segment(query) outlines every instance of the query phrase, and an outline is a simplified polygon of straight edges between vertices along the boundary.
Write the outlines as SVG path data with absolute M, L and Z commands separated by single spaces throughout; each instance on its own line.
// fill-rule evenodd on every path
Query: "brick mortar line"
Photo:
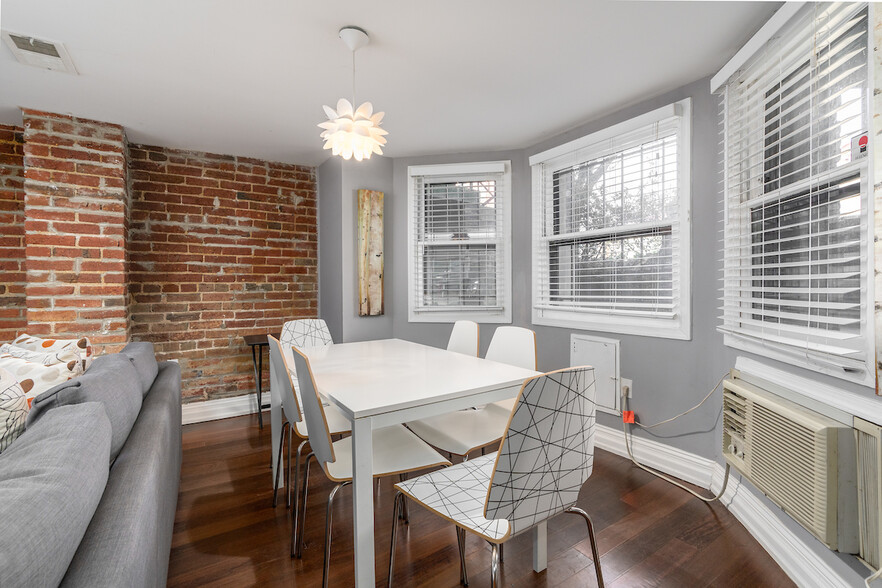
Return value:
M 32 129 L 25 127 L 23 132 L 24 138 L 23 146 L 29 143 L 29 136 L 42 134 L 48 137 L 56 137 L 74 140 L 79 140 L 90 141 L 101 144 L 116 147 L 120 144 L 120 140 L 101 138 L 92 136 L 80 135 L 56 132 L 42 129 Z M 30 141 L 31 144 L 38 145 L 45 145 L 51 147 L 68 148 L 72 148 L 75 146 L 65 145 L 59 145 L 46 141 L 41 141 Z M 117 151 L 94 150 L 100 153 L 112 153 L 117 152 L 125 158 L 126 154 L 126 150 L 124 148 Z M 89 150 L 89 148 L 84 147 L 80 147 L 81 150 Z M 56 119 L 40 119 L 50 121 Z

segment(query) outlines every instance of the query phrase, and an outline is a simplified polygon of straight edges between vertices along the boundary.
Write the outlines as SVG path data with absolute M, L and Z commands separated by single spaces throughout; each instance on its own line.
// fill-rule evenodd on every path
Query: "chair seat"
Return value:
M 513 410 L 517 400 L 516 396 L 512 398 L 500 401 L 487 405 L 488 409 L 489 408 L 500 411 L 504 413 L 507 420 L 510 416 Z
M 324 409 L 328 426 L 329 434 L 334 435 L 343 433 L 347 433 L 351 431 L 351 422 L 339 409 L 336 405 L 331 405 L 325 404 Z M 308 439 L 308 430 L 306 422 L 303 420 L 295 423 L 295 429 L 298 436 L 303 439 Z
M 497 408 L 490 408 L 495 405 L 488 405 L 483 408 L 458 411 L 407 423 L 408 427 L 426 442 L 444 451 L 458 455 L 466 455 L 474 450 L 501 440 L 506 428 L 511 411 L 506 412 Z
M 373 431 L 373 476 L 378 477 L 410 472 L 440 466 L 449 466 L 450 462 L 402 425 L 396 425 L 379 429 Z M 335 461 L 326 465 L 326 473 L 331 480 L 339 482 L 352 480 L 352 437 L 347 437 L 333 443 Z
M 396 484 L 396 488 L 413 500 L 451 522 L 493 543 L 503 543 L 510 535 L 510 525 L 506 519 L 489 520 L 484 517 L 484 509 L 491 477 L 497 454 L 493 453 L 442 469 Z

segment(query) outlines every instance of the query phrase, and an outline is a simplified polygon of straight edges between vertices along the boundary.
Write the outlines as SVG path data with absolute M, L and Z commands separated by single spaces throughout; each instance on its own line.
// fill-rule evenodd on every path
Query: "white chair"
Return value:
M 286 506 L 291 504 L 293 486 L 294 505 L 292 513 L 292 544 L 291 555 L 294 556 L 294 538 L 296 534 L 294 527 L 298 522 L 298 486 L 302 451 L 308 440 L 308 428 L 302 414 L 299 388 L 294 383 L 297 378 L 294 368 L 293 352 L 290 344 L 285 345 L 269 335 L 269 349 L 271 360 L 271 382 L 280 392 L 283 413 L 285 418 L 280 439 L 273 493 L 273 507 L 277 505 L 277 495 L 283 450 L 287 439 L 287 458 L 285 472 Z M 351 428 L 350 421 L 334 406 L 326 406 L 328 429 L 332 435 L 349 433 Z M 296 453 L 295 471 L 292 478 L 291 466 L 292 440 L 295 434 L 301 440 Z
M 424 440 L 435 447 L 451 454 L 461 456 L 466 460 L 471 452 L 500 441 L 507 425 L 515 399 L 490 404 L 476 409 L 443 414 L 407 423 L 408 427 Z M 505 326 L 497 328 L 489 346 L 486 359 L 534 370 L 536 369 L 536 341 L 534 332 L 526 328 Z
M 594 448 L 595 406 L 594 372 L 592 367 L 577 367 L 552 372 L 526 380 L 521 389 L 499 452 L 480 457 L 397 484 L 396 488 L 388 583 L 391 587 L 394 564 L 397 518 L 405 496 L 455 524 L 460 551 L 461 583 L 468 585 L 464 547 L 465 532 L 475 534 L 491 543 L 491 587 L 497 587 L 501 545 L 510 538 L 526 531 L 544 521 L 564 512 L 579 515 L 586 519 L 598 583 L 602 588 L 603 580 L 592 522 L 587 513 L 575 506 L 581 488 L 592 472 Z
M 332 337 L 324 319 L 296 319 L 284 323 L 279 339 L 276 343 L 281 343 L 281 354 L 288 364 L 285 369 L 277 368 L 280 386 L 284 393 L 289 388 L 293 388 L 295 396 L 289 400 L 287 407 L 284 402 L 286 394 L 282 394 L 284 414 L 287 422 L 283 425 L 278 454 L 280 462 L 287 429 L 290 423 L 296 423 L 295 432 L 301 440 L 296 453 L 295 484 L 299 475 L 299 467 L 302 451 L 307 442 L 306 424 L 301 417 L 298 383 L 293 360 L 293 355 L 290 348 L 294 346 L 304 349 L 319 347 L 333 344 Z M 336 433 L 348 433 L 350 426 L 348 420 L 344 423 L 338 417 L 344 418 L 336 410 L 332 410 L 331 421 Z M 292 436 L 288 434 L 288 453 L 286 473 L 286 507 L 291 505 L 290 476 L 290 457 Z M 277 504 L 276 497 L 278 485 L 278 469 L 277 467 L 274 487 L 273 506 Z M 271 373 L 276 363 L 271 353 L 270 358 Z M 293 400 L 297 402 L 296 407 L 290 404 Z M 296 501 L 296 489 L 294 493 Z
M 473 321 L 463 320 L 458 320 L 454 324 L 447 346 L 447 350 L 457 352 L 463 354 L 477 357 L 479 353 L 479 325 Z
M 309 478 L 310 458 L 315 458 L 329 479 L 337 484 L 330 493 L 327 508 L 324 552 L 323 587 L 327 588 L 331 539 L 333 502 L 338 490 L 352 482 L 352 436 L 331 443 L 327 408 L 321 402 L 308 359 L 299 349 L 294 348 L 294 360 L 299 381 L 305 416 L 308 427 L 311 452 L 307 457 L 302 491 L 300 515 L 305 522 Z M 410 472 L 442 466 L 449 466 L 450 462 L 408 430 L 402 424 L 373 430 L 373 477 L 378 478 L 397 474 L 403 476 Z M 301 557 L 305 526 L 301 522 L 296 552 L 297 557 Z
M 510 326 L 502 326 L 497 328 L 489 346 L 485 358 L 491 360 L 529 369 L 536 370 L 538 363 L 538 350 L 535 332 L 526 328 Z M 507 422 L 508 417 L 513 409 L 516 398 L 495 402 L 487 407 L 502 409 Z

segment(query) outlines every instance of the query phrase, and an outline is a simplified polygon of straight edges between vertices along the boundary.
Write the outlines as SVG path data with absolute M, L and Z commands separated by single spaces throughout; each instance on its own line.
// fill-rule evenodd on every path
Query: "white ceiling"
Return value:
M 130 141 L 315 165 L 325 159 L 316 125 L 324 119 L 321 106 L 351 95 L 351 56 L 336 31 L 350 23 L 368 30 L 373 42 L 357 54 L 357 97 L 388 113 L 383 125 L 389 132 L 386 154 L 392 157 L 521 148 L 603 114 L 691 82 L 718 70 L 780 5 L 761 2 L 633 2 L 533 0 L 449 0 L 433 2 L 406 0 L 153 0 L 146 2 L 111 0 L 1 0 L 0 25 L 5 30 L 65 43 L 80 76 L 42 70 L 18 64 L 5 44 L 0 49 L 0 123 L 19 124 L 21 106 L 124 124 Z

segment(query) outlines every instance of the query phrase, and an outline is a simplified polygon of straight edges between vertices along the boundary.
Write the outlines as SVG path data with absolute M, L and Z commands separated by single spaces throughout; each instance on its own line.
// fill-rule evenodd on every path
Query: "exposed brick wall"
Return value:
M 98 353 L 118 350 L 129 337 L 126 292 L 126 142 L 122 126 L 26 109 L 23 113 L 24 124 L 25 230 L 27 281 L 26 293 L 28 330 L 31 334 L 65 336 L 89 335 Z
M 250 351 L 241 338 L 246 334 L 279 331 L 283 322 L 296 317 L 314 317 L 317 310 L 317 234 L 315 168 L 227 156 L 174 150 L 133 144 L 130 148 L 129 168 L 132 181 L 129 290 L 132 298 L 132 338 L 153 341 L 161 358 L 177 358 L 181 362 L 185 402 L 251 393 L 254 386 Z
M 0 342 L 10 340 L 23 331 L 27 324 L 25 297 L 26 278 L 24 228 L 23 128 L 0 125 L 0 276 Z

